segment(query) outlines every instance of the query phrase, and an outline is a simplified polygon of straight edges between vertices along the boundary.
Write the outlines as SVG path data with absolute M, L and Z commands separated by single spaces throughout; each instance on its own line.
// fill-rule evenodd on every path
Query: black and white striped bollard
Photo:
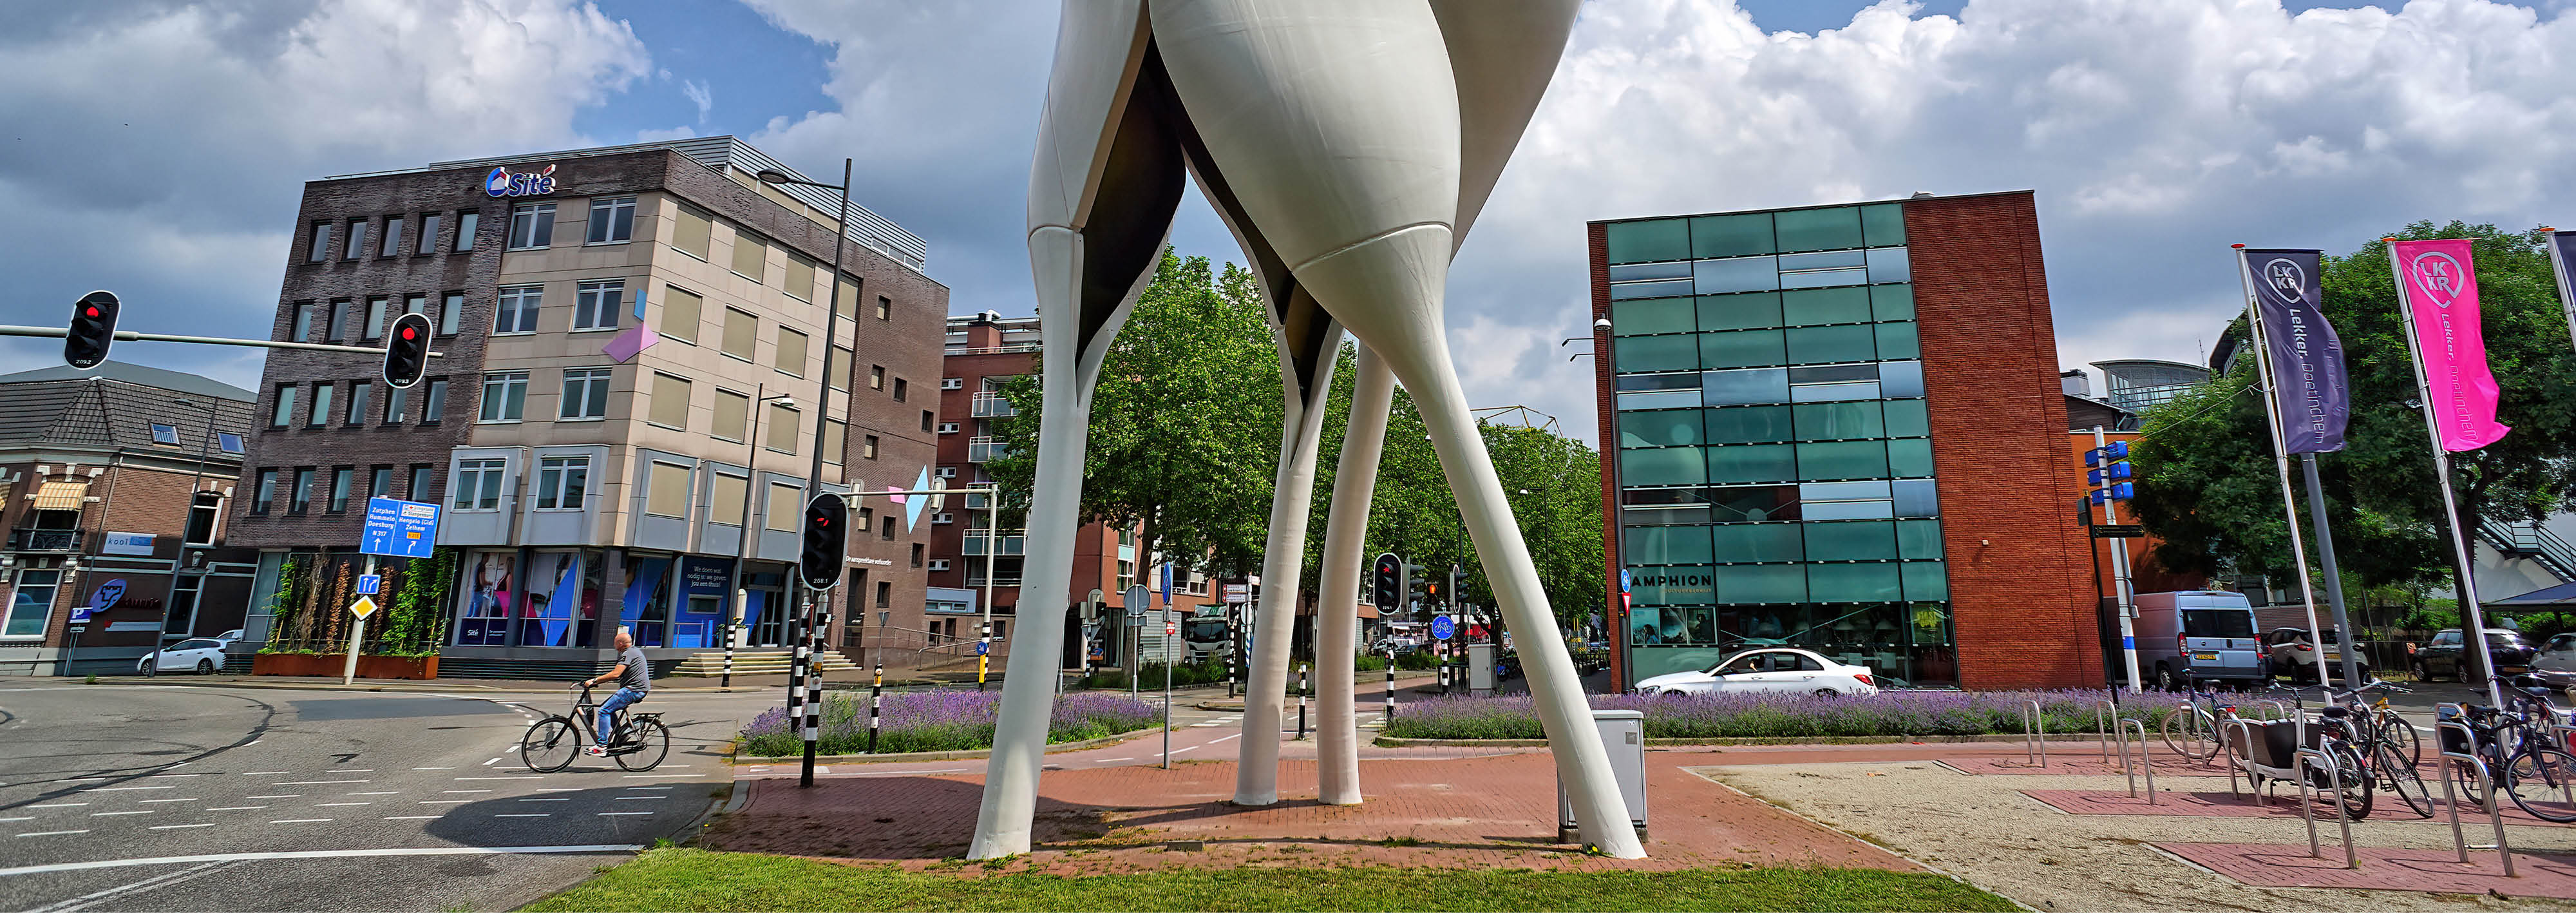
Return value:
M 1311 692 L 1308 677 L 1310 666 L 1301 663 L 1299 669 L 1299 713 L 1296 740 L 1305 740 L 1308 728 L 1308 705 Z
M 881 711 L 882 665 L 880 661 L 874 666 L 869 709 L 869 727 L 867 752 L 873 754 L 877 749 Z
M 1384 698 L 1385 714 L 1385 723 L 1390 726 L 1396 705 L 1396 652 L 1391 648 L 1387 656 L 1386 677 L 1386 685 Z

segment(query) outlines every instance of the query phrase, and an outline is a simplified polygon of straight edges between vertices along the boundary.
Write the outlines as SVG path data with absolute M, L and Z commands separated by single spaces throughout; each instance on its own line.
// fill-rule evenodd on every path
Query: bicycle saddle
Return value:
M 2349 716 L 2349 711 L 2346 707 L 2334 706 L 2320 708 L 2318 712 L 2321 718 L 2332 719 L 2345 718 Z
M 2525 694 L 2541 697 L 2549 697 L 2555 693 L 2554 690 L 2544 686 L 2524 686 L 2518 689 Z

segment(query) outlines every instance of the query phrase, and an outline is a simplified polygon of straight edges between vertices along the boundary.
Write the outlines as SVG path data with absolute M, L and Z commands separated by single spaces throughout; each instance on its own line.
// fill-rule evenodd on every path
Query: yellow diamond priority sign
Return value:
M 371 598 L 365 596 L 361 596 L 350 605 L 349 609 L 356 618 L 364 619 L 371 615 L 378 608 Z

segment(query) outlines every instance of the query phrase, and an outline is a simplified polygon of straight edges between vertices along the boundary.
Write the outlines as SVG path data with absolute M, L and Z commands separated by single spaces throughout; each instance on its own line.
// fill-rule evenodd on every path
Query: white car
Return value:
M 1763 648 L 1738 653 L 1706 671 L 1686 671 L 1654 676 L 1638 682 L 1635 690 L 1641 695 L 1674 694 L 1737 694 L 1762 693 L 1867 696 L 1879 693 L 1869 668 L 1843 664 L 1811 651 L 1792 648 Z
M 163 649 L 146 654 L 138 663 L 137 672 L 149 674 L 155 665 L 167 672 L 194 671 L 200 674 L 211 674 L 219 670 L 225 662 L 225 641 L 211 638 L 193 638 L 181 641 Z

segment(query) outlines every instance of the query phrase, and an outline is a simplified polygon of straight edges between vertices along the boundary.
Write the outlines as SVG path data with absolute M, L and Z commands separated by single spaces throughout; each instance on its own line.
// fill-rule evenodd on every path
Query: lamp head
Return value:
M 1592 325 L 1596 330 L 1606 330 L 1611 328 L 1612 324 L 1610 320 L 1605 317 L 1603 318 L 1597 318 Z
M 764 169 L 756 173 L 756 178 L 764 183 L 774 185 L 781 185 L 794 182 L 796 179 L 778 169 Z

